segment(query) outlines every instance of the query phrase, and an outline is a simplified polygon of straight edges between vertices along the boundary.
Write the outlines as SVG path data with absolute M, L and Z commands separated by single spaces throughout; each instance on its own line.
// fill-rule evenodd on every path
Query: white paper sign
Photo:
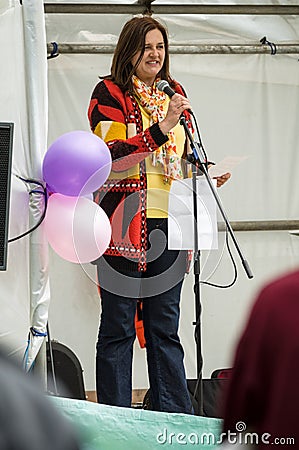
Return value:
M 169 194 L 168 217 L 168 248 L 174 250 L 194 250 L 194 223 L 193 196 L 192 179 L 188 178 L 183 180 L 173 180 Z M 206 180 L 202 175 L 197 178 L 197 217 L 198 249 L 203 250 L 218 249 L 217 223 L 216 203 L 210 188 Z
M 209 174 L 211 178 L 220 176 L 228 172 L 230 172 L 231 173 L 234 168 L 242 162 L 248 158 L 248 156 L 228 156 L 221 161 L 213 166 L 209 168 Z

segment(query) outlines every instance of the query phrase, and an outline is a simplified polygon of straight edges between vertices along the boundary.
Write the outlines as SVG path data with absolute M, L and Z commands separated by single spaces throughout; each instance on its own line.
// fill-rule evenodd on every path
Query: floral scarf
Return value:
M 163 108 L 166 100 L 166 95 L 156 87 L 156 80 L 153 86 L 149 86 L 147 85 L 137 77 L 134 74 L 132 79 L 135 93 L 140 105 L 150 116 L 150 125 L 165 119 L 166 113 Z M 171 130 L 168 134 L 168 141 L 151 155 L 153 166 L 161 166 L 163 170 L 165 183 L 171 183 L 171 179 L 183 179 L 183 174 L 181 164 L 181 158 L 177 156 L 176 151 L 175 133 Z

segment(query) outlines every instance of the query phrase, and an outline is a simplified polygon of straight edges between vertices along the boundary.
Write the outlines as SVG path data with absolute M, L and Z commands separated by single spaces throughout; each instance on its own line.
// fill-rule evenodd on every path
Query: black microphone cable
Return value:
M 228 284 L 222 285 L 215 283 L 214 283 L 207 281 L 199 281 L 200 284 L 207 285 L 213 287 L 224 289 L 232 287 L 236 282 L 237 281 L 238 273 L 237 266 L 229 244 L 229 234 L 226 226 L 225 233 L 225 241 L 229 256 L 232 263 L 233 269 L 233 277 L 232 281 Z M 218 266 L 218 264 L 215 268 L 213 273 L 215 272 Z M 223 254 L 221 257 L 222 258 Z
M 24 237 L 32 232 L 40 226 L 44 219 L 46 214 L 48 198 L 47 190 L 43 183 L 33 179 L 26 179 L 20 176 L 15 174 L 15 176 L 23 181 L 23 182 L 28 183 L 34 184 L 40 187 L 42 189 L 33 189 L 28 193 L 31 194 L 42 194 L 44 197 L 44 209 L 38 221 L 32 228 L 17 236 L 8 240 L 7 242 L 10 243 L 20 239 Z

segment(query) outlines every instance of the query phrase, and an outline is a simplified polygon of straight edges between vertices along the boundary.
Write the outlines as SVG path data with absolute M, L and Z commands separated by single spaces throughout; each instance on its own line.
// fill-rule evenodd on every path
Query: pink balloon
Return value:
M 62 258 L 75 263 L 87 263 L 95 260 L 103 254 L 108 247 L 111 237 L 111 225 L 108 217 L 102 208 L 92 201 L 84 197 L 71 197 L 56 193 L 50 196 L 45 219 L 45 230 L 49 243 L 56 253 L 60 255 Z

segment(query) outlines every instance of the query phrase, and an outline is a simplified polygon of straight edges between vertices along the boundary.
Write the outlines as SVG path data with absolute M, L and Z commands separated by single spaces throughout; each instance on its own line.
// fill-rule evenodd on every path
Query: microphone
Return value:
M 175 91 L 170 87 L 169 83 L 165 80 L 161 80 L 159 81 L 158 81 L 157 85 L 156 85 L 159 90 L 162 91 L 171 98 L 172 98 L 175 93 Z
M 157 85 L 158 90 L 162 91 L 163 92 L 171 98 L 173 97 L 173 96 L 176 92 L 170 87 L 169 83 L 165 80 L 160 80 L 159 82 L 158 80 L 156 87 Z M 188 112 L 192 115 L 193 115 L 193 113 L 191 109 L 187 109 Z

